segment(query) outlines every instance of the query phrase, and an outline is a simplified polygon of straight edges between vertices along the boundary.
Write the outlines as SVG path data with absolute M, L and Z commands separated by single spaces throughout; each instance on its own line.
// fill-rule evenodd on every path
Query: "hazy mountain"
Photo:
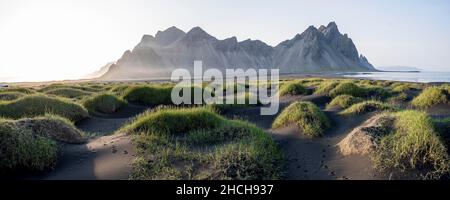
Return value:
M 340 33 L 335 23 L 331 22 L 328 26 L 322 26 L 318 29 L 312 26 L 302 33 L 273 47 L 259 40 L 247 40 L 238 42 L 236 37 L 219 40 L 199 27 L 195 27 L 186 33 L 175 27 L 171 27 L 164 31 L 159 31 L 154 37 L 150 35 L 144 35 L 141 41 L 133 50 L 125 52 L 122 57 L 109 67 L 108 71 L 101 77 L 105 79 L 152 78 L 163 76 L 168 77 L 173 69 L 182 67 L 192 70 L 194 60 L 202 60 L 204 68 L 217 68 L 223 70 L 227 68 L 279 68 L 281 73 L 329 72 L 335 71 L 339 72 L 348 71 L 371 71 L 375 70 L 365 57 L 359 54 L 352 40 L 345 34 Z

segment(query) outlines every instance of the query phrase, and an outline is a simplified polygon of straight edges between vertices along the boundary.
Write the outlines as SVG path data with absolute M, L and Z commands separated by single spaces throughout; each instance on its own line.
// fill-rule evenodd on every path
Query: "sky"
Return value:
M 74 79 L 95 71 L 109 62 L 116 61 L 125 51 L 134 47 L 145 33 L 153 35 L 159 30 L 163 30 L 174 25 L 187 32 L 193 27 L 199 26 L 220 40 L 236 35 L 238 40 L 259 39 L 273 46 L 302 32 L 310 25 L 318 26 L 335 21 L 342 33 L 349 33 L 360 53 L 365 55 L 374 66 L 412 66 L 431 71 L 450 71 L 450 65 L 448 61 L 450 57 L 450 0 L 342 0 L 338 1 L 324 0 L 214 0 L 38 0 L 0 0 L 0 81 L 32 81 Z

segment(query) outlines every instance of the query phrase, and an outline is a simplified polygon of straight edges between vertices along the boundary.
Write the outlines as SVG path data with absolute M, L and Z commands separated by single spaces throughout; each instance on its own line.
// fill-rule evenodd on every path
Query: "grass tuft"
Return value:
M 104 94 L 98 94 L 91 97 L 87 98 L 82 101 L 83 106 L 90 112 L 88 113 L 94 114 L 99 112 L 102 113 L 113 113 L 120 109 L 121 108 L 127 105 L 127 102 L 120 98 L 112 94 L 106 93 L 102 93 Z
M 412 104 L 414 106 L 418 108 L 422 108 L 422 109 L 430 107 L 434 105 L 443 104 L 449 103 L 450 94 L 449 93 L 444 87 L 440 87 L 432 86 L 426 88 L 422 91 L 420 95 L 413 99 Z
M 320 110 L 317 106 L 310 102 L 302 102 L 301 101 L 293 103 L 283 110 L 281 114 L 276 118 L 272 125 L 273 128 L 279 128 L 293 124 L 296 124 L 304 134 L 308 136 L 315 137 L 323 135 L 326 129 L 330 128 L 330 122 L 326 115 Z
M 424 112 L 409 110 L 392 114 L 395 116 L 394 129 L 393 133 L 382 138 L 379 147 L 374 155 L 374 159 L 376 167 L 384 171 L 389 171 L 412 172 L 419 175 L 421 178 L 430 179 L 438 179 L 443 175 L 449 173 L 449 158 L 446 148 L 438 134 L 436 133 L 432 119 Z
M 68 100 L 63 98 L 51 97 L 43 95 L 30 95 L 13 101 L 0 103 L 0 117 L 16 119 L 27 117 L 31 117 L 40 116 L 44 115 L 48 113 L 59 115 L 69 119 L 74 122 L 78 121 L 84 118 L 88 117 L 88 113 L 86 109 L 79 105 Z
M 40 136 L 33 135 L 31 130 L 19 127 L 15 122 L 10 120 L 0 119 L 0 171 L 0 175 L 5 175 L 25 170 L 28 171 L 36 171 L 48 169 L 55 166 L 57 154 L 57 144 L 50 139 Z
M 382 102 L 374 100 L 368 100 L 370 101 L 366 101 L 359 103 L 355 104 L 348 108 L 340 112 L 341 115 L 359 115 L 371 112 L 378 111 L 393 111 L 397 109 L 397 108 L 389 104 Z
M 364 100 L 358 97 L 354 97 L 350 95 L 338 95 L 340 96 L 336 96 L 327 106 L 328 110 L 330 108 L 337 107 L 345 109 L 356 103 L 363 101 Z

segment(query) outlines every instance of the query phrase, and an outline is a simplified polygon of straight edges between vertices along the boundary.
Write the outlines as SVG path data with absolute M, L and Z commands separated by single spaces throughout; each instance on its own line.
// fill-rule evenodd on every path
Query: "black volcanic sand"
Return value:
M 76 124 L 79 129 L 98 136 L 90 140 L 85 144 L 78 145 L 66 144 L 61 148 L 61 154 L 58 159 L 55 169 L 46 173 L 33 174 L 22 178 L 27 179 L 60 180 L 119 180 L 128 179 L 131 171 L 131 164 L 135 158 L 136 151 L 131 143 L 130 137 L 123 134 L 112 134 L 126 122 L 136 115 L 145 111 L 148 107 L 129 104 L 129 106 L 113 114 L 92 117 Z
M 346 117 L 338 115 L 339 109 L 325 109 L 326 105 L 331 99 L 322 95 L 309 95 L 305 96 L 289 96 L 280 98 L 280 112 L 292 102 L 300 100 L 313 102 L 322 109 L 332 122 L 332 127 L 320 138 L 310 138 L 304 137 L 297 127 L 293 126 L 275 130 L 270 127 L 277 116 L 260 116 L 260 107 L 234 108 L 221 113 L 226 117 L 234 119 L 240 119 L 248 121 L 267 131 L 279 145 L 286 157 L 285 168 L 285 179 L 296 180 L 344 180 L 348 179 L 357 180 L 389 179 L 387 177 L 375 172 L 369 156 L 341 156 L 336 145 L 351 131 L 373 115 L 374 113 L 357 116 Z M 97 115 L 78 123 L 77 127 L 84 131 L 97 135 L 86 144 L 80 145 L 65 145 L 62 150 L 62 154 L 59 158 L 56 168 L 52 171 L 30 176 L 24 179 L 53 179 L 61 180 L 86 179 L 90 180 L 99 179 L 128 179 L 131 171 L 131 164 L 135 157 L 135 150 L 128 136 L 121 134 L 112 134 L 134 116 L 145 111 L 148 107 L 130 104 L 129 106 L 113 114 L 105 115 Z M 434 117 L 443 117 L 450 116 L 450 105 L 439 105 L 426 110 Z
M 269 132 L 282 150 L 286 157 L 286 163 L 285 179 L 294 180 L 329 180 L 340 179 L 344 180 L 348 179 L 361 180 L 387 179 L 376 173 L 372 166 L 371 160 L 366 156 L 342 156 L 338 150 L 337 145 L 346 135 L 373 115 L 374 114 L 368 114 L 360 116 L 344 117 L 337 114 L 339 110 L 325 110 L 326 114 L 332 122 L 332 126 L 321 138 L 309 138 L 302 135 L 296 126 L 293 126 L 275 130 L 271 130 L 271 125 L 277 116 L 260 116 L 260 107 L 251 107 L 249 108 L 232 110 L 224 113 L 226 117 L 246 120 L 253 123 Z M 309 95 L 307 96 L 291 96 L 280 98 L 280 111 L 294 101 L 300 100 L 313 102 L 323 110 L 331 98 L 320 95 Z

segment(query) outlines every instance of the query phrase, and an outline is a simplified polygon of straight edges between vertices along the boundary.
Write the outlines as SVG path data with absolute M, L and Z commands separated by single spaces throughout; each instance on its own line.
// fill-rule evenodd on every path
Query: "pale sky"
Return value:
M 324 0 L 279 0 L 275 1 L 253 0 L 131 0 L 124 1 L 116 0 L 0 0 L 0 81 L 23 80 L 31 81 L 76 78 L 94 71 L 109 62 L 117 60 L 125 50 L 133 48 L 140 40 L 143 34 L 154 34 L 171 26 L 176 26 L 186 31 L 195 26 L 200 26 L 212 35 L 220 39 L 235 36 L 241 41 L 248 38 L 261 40 L 273 46 L 302 32 L 310 25 L 320 26 L 334 20 L 342 33 L 348 33 L 355 43 L 360 53 L 364 54 L 374 66 L 415 66 L 427 70 L 441 70 L 450 71 L 448 61 L 450 57 L 450 0 L 342 0 L 338 1 Z

